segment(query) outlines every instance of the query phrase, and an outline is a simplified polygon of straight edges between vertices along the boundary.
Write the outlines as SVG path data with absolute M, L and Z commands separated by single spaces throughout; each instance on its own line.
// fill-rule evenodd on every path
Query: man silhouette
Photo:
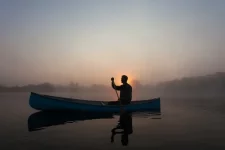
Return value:
M 111 84 L 113 89 L 120 91 L 120 98 L 117 100 L 119 101 L 109 102 L 109 104 L 114 105 L 112 104 L 117 105 L 121 103 L 122 105 L 126 105 L 130 104 L 130 103 L 132 99 L 132 86 L 127 83 L 128 79 L 129 78 L 125 75 L 122 75 L 121 79 L 122 85 L 118 86 L 115 85 L 114 78 L 111 78 L 112 83 Z

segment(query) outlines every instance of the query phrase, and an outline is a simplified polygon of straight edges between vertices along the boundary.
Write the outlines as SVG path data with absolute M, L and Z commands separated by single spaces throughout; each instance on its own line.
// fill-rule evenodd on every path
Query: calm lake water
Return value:
M 94 119 L 99 117 L 97 116 L 85 116 L 87 117 L 69 115 L 69 114 L 64 117 L 60 114 L 56 115 L 52 115 L 40 113 L 29 106 L 29 93 L 0 93 L 0 117 L 1 121 L 0 126 L 0 150 L 16 149 L 27 150 L 48 150 L 52 149 L 56 150 L 61 149 L 65 150 L 72 149 L 88 149 L 93 150 L 102 149 L 149 149 L 160 150 L 164 149 L 183 150 L 194 150 L 192 149 L 204 150 L 208 149 L 213 150 L 218 149 L 225 150 L 225 98 L 171 98 L 161 97 L 161 115 L 148 114 L 144 113 L 138 114 L 133 114 L 132 119 L 133 133 L 129 135 L 129 143 L 126 147 L 121 144 L 121 135 L 115 135 L 114 139 L 114 143 L 111 143 L 111 129 L 116 126 L 119 118 L 117 115 L 112 116 L 100 115 L 100 119 Z M 50 126 L 40 130 L 34 131 L 36 127 L 40 127 L 44 125 Z M 71 95 L 57 93 L 54 95 L 58 95 L 71 97 Z M 88 95 L 89 100 L 93 96 Z M 69 123 L 61 123 L 73 120 Z

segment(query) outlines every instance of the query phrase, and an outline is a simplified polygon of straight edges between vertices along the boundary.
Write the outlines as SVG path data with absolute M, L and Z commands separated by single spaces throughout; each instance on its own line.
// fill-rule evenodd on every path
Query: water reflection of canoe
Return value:
M 44 95 L 43 95 L 35 93 L 31 93 L 29 101 L 30 106 L 35 109 L 40 110 L 68 110 L 83 111 L 104 112 L 120 112 L 120 106 L 116 106 L 108 105 L 106 101 L 96 101 L 86 100 L 67 98 Z M 137 111 L 159 111 L 160 109 L 160 98 L 156 98 L 154 99 L 146 100 L 132 101 L 130 105 L 123 106 L 126 111 L 136 112 Z
M 65 111 L 62 112 L 60 111 L 40 111 L 30 115 L 28 119 L 28 130 L 30 131 L 34 131 L 43 129 L 46 127 L 60 125 L 68 123 L 72 123 L 72 122 L 89 120 L 98 119 L 108 119 L 113 118 L 113 114 L 111 113 L 102 113 L 84 112 Z

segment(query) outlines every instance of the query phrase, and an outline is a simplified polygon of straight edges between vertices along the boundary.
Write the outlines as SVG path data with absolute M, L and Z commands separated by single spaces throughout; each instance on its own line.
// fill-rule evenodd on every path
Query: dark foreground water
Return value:
M 61 114 L 56 115 L 42 113 L 30 108 L 28 103 L 29 97 L 29 93 L 1 93 L 0 96 L 0 150 L 16 149 L 27 150 L 56 150 L 61 149 L 65 150 L 76 149 L 88 149 L 92 150 L 103 149 L 137 149 L 160 150 L 164 149 L 183 150 L 194 150 L 192 149 L 203 150 L 209 149 L 213 150 L 218 149 L 225 150 L 225 99 L 221 98 L 191 98 L 187 99 L 183 98 L 161 98 L 161 115 L 147 114 L 134 114 L 132 118 L 133 133 L 129 135 L 129 144 L 126 146 L 122 146 L 121 141 L 121 135 L 115 135 L 114 143 L 111 143 L 111 129 L 115 127 L 120 116 L 111 116 L 106 114 L 98 115 L 94 114 L 85 116 L 67 114 L 65 118 Z M 47 127 L 40 130 L 41 127 Z

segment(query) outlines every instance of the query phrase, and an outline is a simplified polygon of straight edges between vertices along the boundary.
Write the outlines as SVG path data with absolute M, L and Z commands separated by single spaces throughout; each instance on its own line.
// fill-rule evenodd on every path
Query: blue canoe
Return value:
M 108 105 L 106 101 L 99 101 L 85 100 L 68 98 L 56 97 L 55 96 L 43 95 L 31 92 L 31 94 L 29 100 L 29 105 L 33 108 L 38 110 L 57 111 L 65 110 L 82 111 L 104 112 L 116 113 L 120 112 L 121 108 L 121 106 L 112 105 Z M 160 111 L 160 98 L 153 98 L 155 99 L 133 101 L 128 105 L 122 106 L 124 110 L 131 112 L 146 111 Z

